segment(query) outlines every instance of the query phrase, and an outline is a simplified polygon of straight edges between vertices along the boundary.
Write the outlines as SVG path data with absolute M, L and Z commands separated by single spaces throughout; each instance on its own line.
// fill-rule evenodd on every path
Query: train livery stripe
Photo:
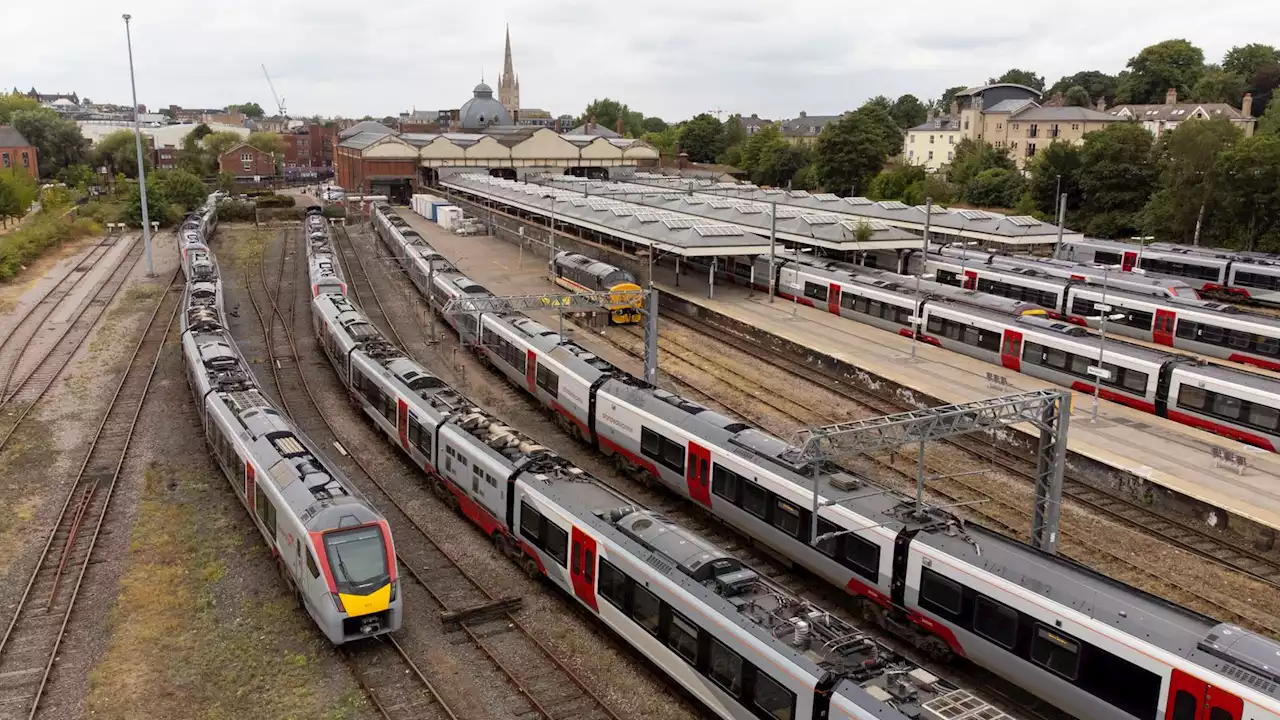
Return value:
M 1262 436 L 1206 419 L 1202 417 L 1171 409 L 1168 412 L 1168 419 L 1206 430 L 1251 445 L 1275 452 L 1274 444 L 1268 439 Z
M 1097 392 L 1101 398 L 1125 405 L 1152 414 L 1156 414 L 1155 404 L 1129 396 L 1119 392 L 1100 387 Z M 1079 392 L 1092 394 L 1095 389 L 1094 384 L 1078 380 L 1071 383 L 1071 388 Z M 1173 419 L 1173 413 L 1170 413 L 1170 419 Z
M 336 583 L 333 576 L 327 556 L 327 552 L 323 537 L 323 532 L 315 531 L 309 533 L 312 546 L 316 554 L 316 559 L 330 593 L 337 593 Z
M 1236 362 L 1275 371 L 1280 371 L 1280 362 L 1265 359 L 1236 353 L 1238 354 L 1232 354 L 1226 359 Z

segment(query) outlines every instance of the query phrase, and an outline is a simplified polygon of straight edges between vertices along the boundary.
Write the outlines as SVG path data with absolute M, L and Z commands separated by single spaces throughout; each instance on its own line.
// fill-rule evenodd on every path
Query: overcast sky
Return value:
M 412 109 L 458 108 L 482 76 L 495 88 L 502 61 L 504 23 L 510 23 L 522 105 L 578 115 L 592 98 L 611 96 L 645 113 L 675 120 L 706 111 L 756 113 L 769 118 L 844 112 L 874 95 L 936 97 L 948 86 L 979 83 L 1013 66 L 1033 69 L 1051 84 L 1062 75 L 1091 68 L 1116 73 L 1142 46 L 1181 36 L 1201 47 L 1213 63 L 1232 45 L 1256 41 L 1280 45 L 1280 3 L 1275 0 L 1051 0 L 984 6 L 1008 9 L 1000 18 L 953 1 L 869 2 L 862 0 L 635 0 L 499 0 L 443 3 L 435 0 L 273 0 L 205 2 L 186 0 L 1 0 L 6 27 L 30 30 L 7 33 L 0 81 L 6 89 L 75 92 L 99 102 L 130 102 L 123 12 L 131 13 L 139 101 L 148 106 L 215 107 L 254 100 L 270 113 L 275 106 L 260 67 L 264 62 L 291 115 L 382 116 Z

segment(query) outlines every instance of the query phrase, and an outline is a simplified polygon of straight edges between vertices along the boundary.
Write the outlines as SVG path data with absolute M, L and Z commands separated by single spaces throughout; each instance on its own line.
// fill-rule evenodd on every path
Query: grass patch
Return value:
M 229 228 L 223 225 L 218 234 L 221 241 L 218 250 L 219 258 L 227 257 L 244 277 L 250 277 L 251 273 L 256 275 L 258 265 L 272 235 L 271 231 L 261 230 L 248 226 Z
M 89 218 L 73 219 L 71 215 L 51 216 L 40 213 L 19 229 L 0 237 L 0 283 L 9 281 L 49 250 L 88 236 L 101 233 L 102 229 L 98 223 Z
M 221 476 L 176 465 L 152 464 L 146 471 L 142 498 L 131 536 L 128 564 L 111 618 L 112 634 L 106 656 L 92 672 L 87 714 L 96 718 L 200 719 L 267 718 L 351 718 L 366 715 L 364 699 L 344 675 L 338 682 L 322 666 L 329 653 L 327 642 L 295 606 L 274 574 L 268 552 L 256 540 L 245 542 L 243 510 L 227 490 Z
M 8 498 L 5 511 L 0 513 L 0 575 L 6 574 L 9 565 L 23 545 L 19 538 L 28 530 L 40 504 L 39 490 L 47 488 L 53 479 L 49 476 L 49 468 L 59 460 L 60 453 L 52 437 L 52 429 L 33 414 L 26 419 L 24 427 L 18 430 L 0 456 L 0 493 Z M 25 407 L 20 405 L 0 411 L 4 418 L 2 426 L 7 429 Z

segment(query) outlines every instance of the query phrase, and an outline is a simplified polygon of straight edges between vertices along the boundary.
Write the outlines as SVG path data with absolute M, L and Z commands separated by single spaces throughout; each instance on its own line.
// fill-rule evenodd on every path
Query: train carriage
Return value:
M 1171 419 L 1273 451 L 1280 447 L 1280 394 L 1274 382 L 1255 376 L 1210 366 L 1206 367 L 1177 367 L 1172 370 L 1168 383 L 1167 416 Z
M 616 293 L 609 307 L 611 323 L 618 324 L 637 323 L 641 321 L 642 302 L 630 298 L 638 298 L 641 290 L 633 274 L 615 266 L 574 252 L 562 251 L 554 256 L 551 265 L 556 284 L 574 293 L 607 292 Z

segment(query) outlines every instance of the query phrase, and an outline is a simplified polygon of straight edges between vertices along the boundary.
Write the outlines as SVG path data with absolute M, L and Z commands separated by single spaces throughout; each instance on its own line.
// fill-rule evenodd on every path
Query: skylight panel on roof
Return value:
M 1040 225 L 1040 221 L 1033 217 L 1029 216 L 1012 216 L 1007 218 L 1010 223 L 1016 226 L 1023 227 L 1032 227 Z
M 739 187 L 738 183 L 724 182 L 714 184 L 714 188 L 719 189 L 735 189 Z
M 673 201 L 677 201 L 682 199 L 686 195 L 682 193 L 678 193 L 669 192 L 661 194 L 662 200 Z
M 671 214 L 666 212 L 640 211 L 635 214 L 636 219 L 643 223 L 653 223 L 672 216 Z
M 745 214 L 756 214 L 763 213 L 768 207 L 759 204 L 749 203 L 740 203 L 735 206 L 738 212 Z
M 664 225 L 669 229 L 689 229 L 695 227 L 696 223 L 693 218 L 675 217 L 671 217 L 663 220 Z
M 882 201 L 875 204 L 883 209 L 888 210 L 905 210 L 910 207 L 900 201 Z
M 801 220 L 810 225 L 825 225 L 834 224 L 840 221 L 839 216 L 832 214 L 810 214 L 801 216 Z
M 842 227 L 850 232 L 856 232 L 860 226 L 864 226 L 873 231 L 885 231 L 892 228 L 885 222 L 879 220 L 869 219 L 861 220 L 849 220 L 841 221 Z
M 981 210 L 963 209 L 965 210 L 955 210 L 954 213 L 967 220 L 988 220 L 998 218 L 1003 216 Z
M 780 189 L 774 188 L 769 188 L 762 191 L 767 195 L 776 195 L 784 193 L 785 191 Z
M 611 210 L 614 215 L 619 217 L 636 215 L 639 211 L 636 207 L 628 205 L 619 205 L 621 206 L 612 207 Z
M 707 201 L 700 196 L 696 195 L 687 195 L 683 197 L 686 204 L 693 205 L 703 204 Z
M 811 197 L 811 194 L 809 192 L 802 190 L 793 190 L 787 192 L 788 196 L 794 198 L 802 198 Z
M 591 198 L 587 204 L 593 210 L 604 210 L 623 204 L 621 201 L 611 199 L 597 198 Z
M 830 202 L 837 201 L 841 198 L 833 193 L 821 193 L 811 196 L 815 199 L 824 202 Z
M 843 201 L 850 205 L 859 206 L 874 205 L 874 201 L 864 197 L 858 196 L 845 197 Z
M 706 202 L 710 207 L 717 209 L 728 209 L 737 206 L 738 203 L 732 200 L 724 199 L 713 199 Z
M 776 208 L 776 217 L 781 218 L 796 218 L 805 213 L 800 210 L 801 209 L 783 206 Z
M 734 225 L 701 225 L 694 228 L 700 237 L 719 237 L 740 236 L 744 234 L 742 229 Z
M 589 199 L 584 197 L 576 196 L 569 199 L 569 202 L 576 207 L 581 207 L 588 204 Z
M 928 205 L 918 205 L 913 207 L 922 212 L 926 212 L 926 209 L 933 214 L 947 213 L 947 210 L 945 207 L 938 205 L 926 206 Z

